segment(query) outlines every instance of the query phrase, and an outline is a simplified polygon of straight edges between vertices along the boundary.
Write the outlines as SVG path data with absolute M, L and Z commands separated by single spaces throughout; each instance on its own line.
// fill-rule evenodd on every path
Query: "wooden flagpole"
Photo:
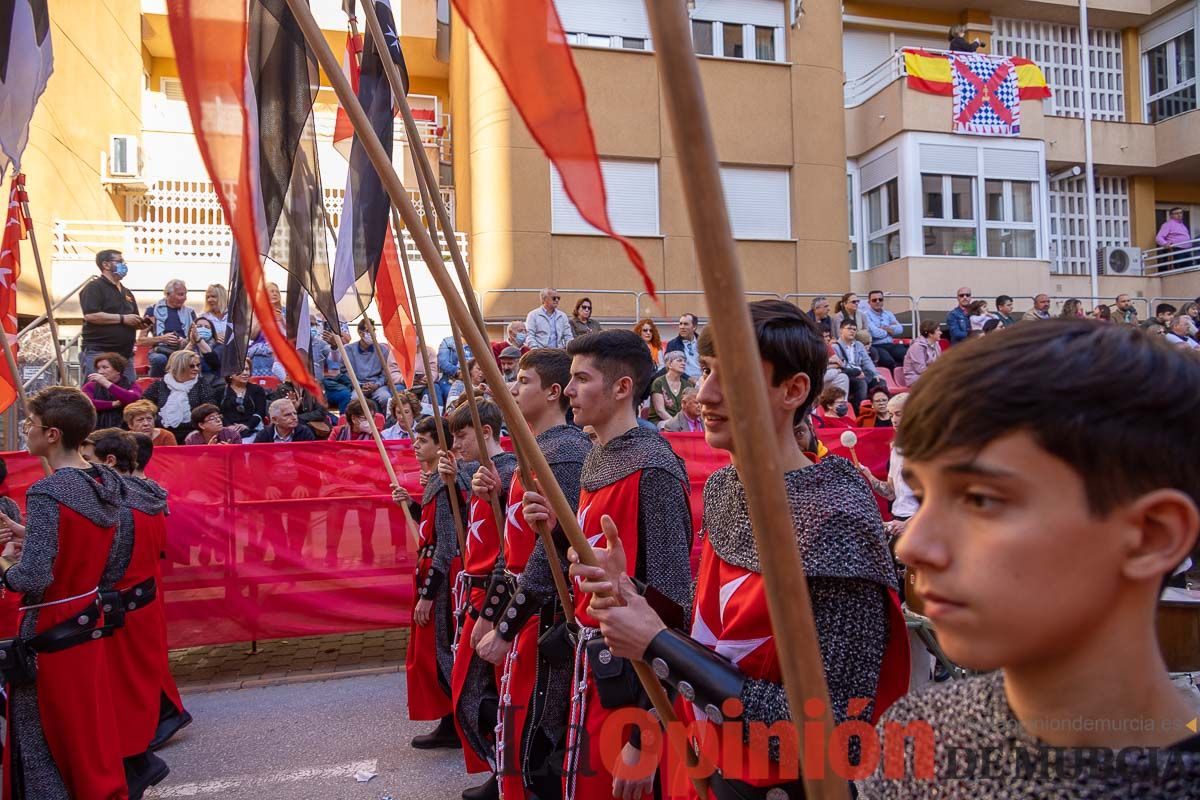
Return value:
M 25 390 L 23 381 L 17 370 L 17 364 L 7 332 L 0 330 L 0 341 L 3 345 L 4 357 L 13 379 L 16 396 L 16 401 L 19 405 L 20 414 L 11 414 L 10 417 L 15 420 L 21 417 L 28 418 L 28 400 Z M 46 458 L 40 458 L 45 475 L 49 476 L 52 471 Z M 19 444 L 19 436 L 13 436 L 13 441 Z
M 748 308 L 720 180 L 717 156 L 697 63 L 691 42 L 689 17 L 682 2 L 646 1 L 663 96 L 671 125 L 699 268 L 710 312 L 715 344 L 723 376 L 722 385 L 729 396 L 739 476 L 746 493 L 748 508 L 757 545 L 780 665 L 797 735 L 803 737 L 802 714 L 807 713 L 805 700 L 816 699 L 823 705 L 824 741 L 829 741 L 834 726 L 802 560 L 797 549 L 794 526 L 789 510 L 777 442 L 769 429 L 770 412 L 764 375 Z M 822 779 L 802 774 L 807 798 L 846 798 L 846 779 L 826 768 Z
M 54 305 L 51 301 L 29 206 L 28 197 L 24 183 L 24 174 L 18 173 L 14 178 L 18 187 L 17 194 L 26 228 L 38 275 L 40 288 L 52 337 L 59 376 L 60 385 L 68 385 L 68 375 L 59 337 L 57 323 L 53 313 Z M 86 380 L 87 376 L 81 376 L 81 380 Z
M 390 159 L 381 144 L 304 0 L 287 0 L 304 35 L 330 80 L 342 106 L 350 119 L 367 154 L 410 232 L 446 303 L 449 312 L 474 352 L 488 352 L 490 345 L 484 331 L 472 315 L 445 268 L 440 253 L 422 224 Z M 584 565 L 597 565 L 595 554 L 581 530 L 576 517 L 527 425 L 519 424 L 508 427 L 521 452 L 528 460 L 564 533 Z M 522 417 L 495 360 L 485 358 L 478 361 L 506 419 L 519 421 Z M 666 692 L 647 664 L 634 662 L 639 679 L 663 721 L 668 723 L 675 718 Z M 468 283 L 464 291 L 476 307 Z M 382 58 L 385 68 L 394 67 L 389 58 Z M 404 95 L 393 92 L 398 99 Z

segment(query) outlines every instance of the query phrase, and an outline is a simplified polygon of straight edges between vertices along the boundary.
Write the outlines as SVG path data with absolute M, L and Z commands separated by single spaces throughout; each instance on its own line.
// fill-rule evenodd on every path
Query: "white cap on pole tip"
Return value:
M 842 433 L 840 439 L 841 445 L 849 449 L 856 446 L 858 440 L 856 435 L 853 431 L 847 430 Z

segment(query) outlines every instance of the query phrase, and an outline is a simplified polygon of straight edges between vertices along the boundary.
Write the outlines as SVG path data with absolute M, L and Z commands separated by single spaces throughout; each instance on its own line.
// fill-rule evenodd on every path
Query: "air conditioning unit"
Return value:
M 1136 247 L 1124 246 L 1106 246 L 1099 248 L 1097 255 L 1098 275 L 1142 276 L 1143 272 L 1142 250 Z
M 138 158 L 138 141 L 136 136 L 128 135 L 112 135 L 110 139 L 108 166 L 108 174 L 113 177 L 126 178 L 137 176 L 139 171 Z

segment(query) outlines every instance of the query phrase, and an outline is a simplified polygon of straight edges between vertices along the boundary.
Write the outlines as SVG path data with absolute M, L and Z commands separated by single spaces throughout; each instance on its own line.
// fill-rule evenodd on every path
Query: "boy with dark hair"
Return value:
M 521 507 L 524 490 L 518 473 L 504 497 L 507 505 L 502 562 L 504 569 L 493 575 L 482 615 L 475 628 L 478 655 L 499 667 L 500 707 L 496 736 L 497 770 L 504 798 L 553 798 L 562 795 L 561 776 L 570 699 L 571 664 L 555 658 L 548 651 L 539 652 L 539 639 L 553 629 L 562 634 L 564 619 L 551 570 L 564 571 L 567 545 L 560 526 L 551 530 L 556 545 L 550 557 L 537 533 L 525 518 Z M 578 508 L 582 465 L 592 443 L 579 428 L 566 424 L 568 399 L 563 391 L 570 381 L 572 357 L 560 349 L 541 348 L 524 354 L 511 392 L 553 474 L 573 510 Z M 480 468 L 473 480 L 474 494 L 488 502 L 500 486 L 495 471 Z
M 469 773 L 494 772 L 487 782 L 463 793 L 465 799 L 498 797 L 495 773 L 494 731 L 499 698 L 493 666 L 475 655 L 472 633 L 485 603 L 489 582 L 498 564 L 503 568 L 500 551 L 501 535 L 490 501 L 471 494 L 467 519 L 466 551 L 455 588 L 455 617 L 461 627 L 456 634 L 452 681 L 452 703 L 459 737 L 464 743 L 466 766 Z M 500 447 L 501 412 L 496 404 L 476 397 L 475 402 L 487 450 L 483 455 L 479 451 L 471 410 L 465 402 L 450 415 L 450 427 L 453 437 L 453 454 L 443 453 L 439 465 L 442 480 L 461 480 L 469 482 L 486 456 L 499 478 L 503 493 L 507 491 L 517 465 L 515 457 Z
M 571 379 L 565 391 L 578 424 L 593 426 L 599 440 L 582 466 L 578 519 L 584 535 L 602 549 L 606 543 L 600 520 L 608 516 L 617 526 L 632 575 L 681 607 L 689 605 L 692 528 L 688 497 L 688 478 L 683 463 L 659 433 L 638 426 L 636 408 L 643 399 L 654 369 L 644 342 L 633 331 L 613 330 L 588 334 L 570 341 L 566 351 L 572 356 Z M 619 796 L 636 796 L 649 788 L 654 776 L 640 781 L 613 775 L 601 754 L 601 728 L 615 709 L 648 704 L 628 661 L 613 656 L 588 609 L 589 594 L 577 592 L 575 614 L 579 625 L 564 778 L 564 793 L 568 800 L 597 800 Z M 542 519 L 552 526 L 557 522 L 543 497 L 527 491 L 524 498 L 525 518 L 531 525 Z M 639 756 L 639 740 L 627 737 L 620 754 L 626 763 L 635 763 Z
M 704 487 L 704 543 L 696 584 L 691 637 L 668 627 L 624 573 L 621 543 L 612 536 L 600 567 L 571 566 L 583 592 L 618 592 L 619 598 L 593 598 L 590 607 L 615 655 L 650 661 L 655 673 L 691 701 L 683 706 L 682 722 L 711 721 L 705 733 L 721 740 L 711 785 L 716 798 L 803 797 L 802 782 L 780 766 L 780 748 L 795 745 L 772 739 L 768 747 L 770 762 L 766 774 L 752 768 L 764 755 L 722 740 L 728 729 L 722 722 L 758 723 L 765 726 L 792 720 L 781 674 L 761 570 L 733 442 L 732 419 L 712 338 L 706 329 L 699 342 L 703 380 L 699 391 L 708 445 L 731 453 L 732 464 L 712 474 Z M 801 449 L 793 432 L 820 390 L 828 355 L 818 326 L 789 302 L 769 300 L 749 304 L 772 409 L 771 423 L 778 442 L 798 549 L 801 553 L 835 723 L 862 716 L 873 719 L 908 687 L 907 640 L 892 563 L 878 509 L 867 486 L 847 460 L 831 455 L 814 464 Z M 680 766 L 673 774 L 672 788 L 684 792 Z M 841 758 L 856 764 L 858 746 L 850 746 Z M 750 744 L 749 729 L 743 725 L 743 741 Z
M 896 445 L 904 451 L 906 480 L 922 504 L 897 543 L 896 555 L 915 572 L 915 587 L 947 656 L 965 668 L 990 674 L 951 682 L 897 702 L 879 730 L 898 738 L 913 721 L 933 731 L 916 737 L 906 757 L 897 746 L 886 747 L 883 769 L 859 785 L 869 798 L 1007 797 L 1183 800 L 1200 796 L 1200 737 L 1193 735 L 1197 710 L 1170 681 L 1156 640 L 1155 615 L 1162 583 L 1195 547 L 1200 519 L 1200 469 L 1193 453 L 1195 422 L 1200 412 L 1200 370 L 1195 359 L 1134 328 L 1075 321 L 1024 327 L 951 351 L 931 368 L 910 395 Z M 1146 391 L 1148 385 L 1171 386 L 1171 392 Z
M 459 507 L 465 506 L 465 498 L 459 486 L 448 488 L 437 470 L 439 455 L 435 419 L 430 416 L 415 425 L 414 453 L 421 466 L 424 489 L 418 516 L 419 531 L 412 630 L 406 655 L 406 674 L 409 717 L 412 721 L 439 720 L 436 729 L 413 738 L 411 745 L 418 749 L 459 748 L 461 744 L 455 729 L 451 703 L 452 641 L 455 626 L 451 594 L 451 587 L 461 567 L 457 532 L 450 506 L 450 490 L 459 492 Z M 393 499 L 398 503 L 411 502 L 407 490 L 394 486 Z
M 58 386 L 46 388 L 29 400 L 25 425 L 28 452 L 45 459 L 53 472 L 28 489 L 26 527 L 9 524 L 0 541 L 21 540 L 20 560 L 5 569 L 1 579 L 6 590 L 23 593 L 19 638 L 7 652 L 5 676 L 8 691 L 7 732 L 4 766 L 6 798 L 129 797 L 104 644 L 92 637 L 103 630 L 99 588 L 113 580 L 122 554 L 117 531 L 122 488 L 119 476 L 107 467 L 87 464 L 78 451 L 95 424 L 95 408 L 79 389 Z

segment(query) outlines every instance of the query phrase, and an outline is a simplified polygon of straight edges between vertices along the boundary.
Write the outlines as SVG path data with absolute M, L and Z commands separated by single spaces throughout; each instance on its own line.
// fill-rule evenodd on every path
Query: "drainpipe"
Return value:
M 1080 56 L 1079 61 L 1081 69 L 1085 149 L 1086 215 L 1090 281 L 1093 303 L 1099 296 L 1098 273 L 1098 242 L 1096 212 L 1096 194 L 1093 151 L 1093 123 L 1091 89 L 1090 56 L 1090 38 L 1089 34 L 1087 0 L 1079 0 L 1079 38 Z

